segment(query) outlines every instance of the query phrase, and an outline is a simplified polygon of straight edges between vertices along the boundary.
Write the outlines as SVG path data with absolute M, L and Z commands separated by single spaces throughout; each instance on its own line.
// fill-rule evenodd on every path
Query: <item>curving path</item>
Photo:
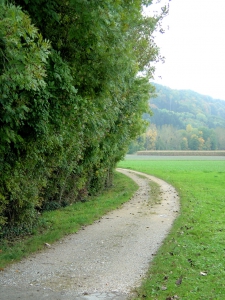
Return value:
M 118 168 L 118 171 L 132 178 L 139 185 L 139 189 L 131 199 L 119 209 L 109 213 L 93 224 L 84 228 L 76 234 L 66 237 L 45 250 L 15 264 L 0 273 L 0 299 L 8 300 L 21 299 L 39 300 L 44 299 L 52 300 L 62 299 L 69 300 L 76 299 L 85 300 L 106 299 L 125 300 L 132 292 L 133 288 L 139 286 L 148 269 L 150 261 L 170 229 L 179 209 L 179 201 L 177 193 L 173 187 L 162 180 L 142 173 Z M 152 180 L 160 185 L 161 193 L 161 203 L 152 207 L 149 203 L 148 194 L 150 189 L 148 180 Z

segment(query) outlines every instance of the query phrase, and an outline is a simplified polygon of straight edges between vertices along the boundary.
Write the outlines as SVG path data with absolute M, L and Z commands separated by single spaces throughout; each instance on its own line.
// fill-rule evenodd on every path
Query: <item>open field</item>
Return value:
M 161 299 L 165 300 L 178 299 L 192 300 L 207 299 L 220 300 L 225 299 L 225 285 L 224 281 L 225 275 L 225 181 L 225 160 L 218 160 L 218 156 L 213 159 L 197 157 L 188 157 L 184 161 L 184 157 L 150 157 L 139 157 L 129 156 L 126 160 L 119 163 L 119 167 L 132 169 L 154 175 L 165 180 L 175 186 L 181 199 L 181 212 L 169 236 L 155 257 L 145 282 L 138 292 L 137 299 Z M 117 174 L 114 188 L 107 191 L 101 196 L 96 197 L 85 203 L 78 203 L 60 210 L 43 214 L 43 227 L 34 231 L 32 236 L 19 240 L 15 243 L 3 241 L 0 247 L 0 272 L 7 265 L 43 248 L 46 242 L 51 243 L 68 234 L 76 231 L 83 226 L 91 223 L 108 211 L 117 207 L 122 203 L 128 200 L 137 188 L 129 178 Z
M 130 158 L 119 163 L 119 167 L 136 170 L 157 176 L 172 184 L 178 191 L 181 201 L 181 210 L 180 215 L 175 222 L 171 232 L 155 257 L 143 286 L 139 289 L 137 299 L 155 299 L 159 300 L 182 299 L 190 300 L 211 299 L 225 299 L 225 262 L 225 161 L 214 157 L 214 161 L 205 157 L 197 160 L 190 157 L 183 161 L 180 157 L 176 159 L 162 157 L 145 159 L 141 157 L 131 160 L 131 156 L 127 156 Z

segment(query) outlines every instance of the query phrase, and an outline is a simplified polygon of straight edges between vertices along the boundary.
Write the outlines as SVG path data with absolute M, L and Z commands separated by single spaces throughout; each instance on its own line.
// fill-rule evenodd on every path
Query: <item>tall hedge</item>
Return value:
M 161 17 L 142 17 L 142 4 L 149 5 L 151 1 L 135 1 L 119 0 L 115 1 L 89 0 L 48 0 L 16 0 L 11 4 L 1 4 L 0 15 L 0 170 L 0 223 L 3 230 L 13 227 L 30 230 L 36 222 L 40 211 L 46 209 L 52 209 L 84 199 L 90 194 L 98 192 L 111 183 L 113 169 L 118 161 L 125 155 L 129 144 L 143 129 L 142 113 L 148 110 L 147 102 L 152 88 L 149 82 L 153 72 L 151 62 L 158 59 L 158 49 L 153 40 L 152 34 Z

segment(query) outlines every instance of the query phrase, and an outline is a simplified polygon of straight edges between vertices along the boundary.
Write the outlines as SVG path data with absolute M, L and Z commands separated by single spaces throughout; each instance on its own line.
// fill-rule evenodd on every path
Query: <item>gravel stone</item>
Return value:
M 34 300 L 41 299 L 55 300 L 60 299 L 73 300 L 71 299 L 90 300 L 100 299 L 115 300 L 124 300 L 130 297 L 134 288 L 139 286 L 149 267 L 150 262 L 168 233 L 179 210 L 179 201 L 177 193 L 173 187 L 162 180 L 142 173 L 118 168 L 118 171 L 132 178 L 139 185 L 139 189 L 134 195 L 131 200 L 118 209 L 107 214 L 90 226 L 85 227 L 76 234 L 70 235 L 55 243 L 41 252 L 36 253 L 18 263 L 13 264 L 0 273 L 0 299 L 8 300 L 21 299 L 30 299 Z M 161 203 L 149 206 L 149 179 L 160 185 Z

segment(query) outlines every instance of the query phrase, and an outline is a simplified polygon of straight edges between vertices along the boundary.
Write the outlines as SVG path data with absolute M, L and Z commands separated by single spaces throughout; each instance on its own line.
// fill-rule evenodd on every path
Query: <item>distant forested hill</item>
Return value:
M 193 91 L 189 90 L 177 90 L 169 88 L 165 86 L 154 83 L 156 90 L 157 97 L 150 100 L 150 106 L 154 113 L 152 117 L 145 115 L 144 118 L 148 119 L 157 126 L 168 125 L 172 125 L 177 128 L 184 129 L 189 124 L 196 128 L 203 127 L 212 128 L 221 127 L 225 127 L 225 101 L 217 99 L 214 99 L 208 96 L 202 95 Z
M 153 113 L 153 117 L 145 113 L 144 117 L 150 124 L 146 132 L 133 141 L 129 148 L 129 153 L 133 153 L 139 150 L 225 150 L 225 101 L 205 96 L 190 90 L 176 90 L 154 83 L 157 97 L 153 98 L 149 101 L 149 105 Z

